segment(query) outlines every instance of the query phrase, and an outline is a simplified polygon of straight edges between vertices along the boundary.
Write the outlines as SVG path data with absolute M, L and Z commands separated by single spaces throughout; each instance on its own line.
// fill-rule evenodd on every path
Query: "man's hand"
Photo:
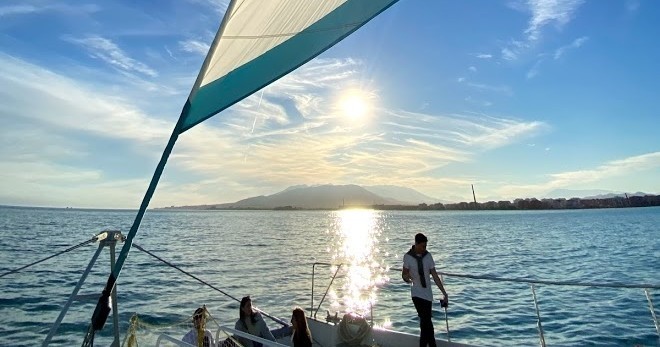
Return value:
M 448 307 L 448 295 L 444 295 L 443 299 L 440 300 L 441 306 L 441 307 L 446 308 Z
M 407 283 L 411 283 L 412 281 L 412 277 L 409 269 L 404 267 L 402 271 L 402 279 Z

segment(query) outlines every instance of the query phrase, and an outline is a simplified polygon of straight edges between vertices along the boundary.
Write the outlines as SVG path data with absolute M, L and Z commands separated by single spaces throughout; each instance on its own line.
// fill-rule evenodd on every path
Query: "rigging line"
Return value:
M 511 278 L 504 278 L 486 275 L 477 275 L 465 274 L 442 272 L 438 271 L 439 274 L 443 274 L 447 276 L 454 277 L 474 279 L 479 279 L 504 282 L 512 282 L 532 284 L 560 285 L 565 286 L 582 286 L 591 287 L 614 288 L 628 288 L 643 289 L 647 288 L 656 289 L 660 289 L 660 284 L 637 284 L 615 283 L 600 283 L 588 282 L 566 281 L 535 280 L 531 279 Z
M 78 248 L 93 242 L 97 241 L 98 236 L 94 236 L 94 237 L 77 245 L 73 246 L 62 251 L 42 259 L 24 266 L 10 271 L 2 274 L 0 274 L 0 278 L 10 274 L 16 273 L 27 268 L 35 265 L 50 259 Z
M 135 243 L 133 244 L 137 249 L 142 251 L 171 267 L 194 279 L 203 284 L 208 286 L 213 289 L 219 292 L 240 303 L 240 300 L 207 282 L 192 274 L 169 262 L 151 252 L 147 250 Z M 288 325 L 285 321 L 279 318 L 273 316 L 255 307 L 253 308 L 258 311 L 262 314 L 270 318 L 276 322 L 286 326 Z
M 157 259 L 158 260 L 171 267 L 196 280 L 201 283 L 208 286 L 217 291 L 225 295 L 238 302 L 240 302 L 240 300 L 227 293 L 220 289 L 207 282 L 192 274 L 182 269 L 176 265 L 169 262 L 149 251 L 145 249 L 134 242 L 134 246 L 138 249 Z

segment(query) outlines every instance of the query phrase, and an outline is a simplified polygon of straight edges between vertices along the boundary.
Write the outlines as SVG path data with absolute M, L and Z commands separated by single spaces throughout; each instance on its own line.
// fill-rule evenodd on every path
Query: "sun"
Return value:
M 352 121 L 362 120 L 368 116 L 372 107 L 370 98 L 368 94 L 359 90 L 349 90 L 344 92 L 339 101 L 338 110 L 343 116 Z

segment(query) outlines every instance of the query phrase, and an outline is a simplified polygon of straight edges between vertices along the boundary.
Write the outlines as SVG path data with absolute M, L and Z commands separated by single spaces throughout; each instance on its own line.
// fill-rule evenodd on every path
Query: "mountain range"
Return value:
M 325 185 L 301 185 L 291 186 L 280 192 L 271 195 L 251 197 L 231 203 L 226 203 L 206 205 L 171 207 L 172 208 L 199 209 L 269 209 L 282 208 L 319 209 L 335 209 L 345 207 L 351 207 L 381 205 L 417 205 L 422 203 L 431 204 L 442 202 L 447 202 L 423 194 L 413 189 L 404 187 L 388 185 L 367 186 L 349 185 L 337 185 L 327 184 Z
M 572 198 L 593 199 L 602 199 L 618 197 L 625 197 L 626 193 L 606 190 L 581 190 L 559 189 L 555 189 L 545 195 L 545 198 L 564 198 L 568 199 Z M 640 192 L 636 192 L 634 193 L 627 193 L 628 197 L 637 196 L 644 196 L 648 193 Z
M 167 209 L 335 209 L 349 207 L 361 207 L 377 205 L 410 205 L 415 206 L 423 203 L 429 205 L 440 203 L 446 204 L 455 202 L 434 198 L 421 193 L 413 189 L 399 186 L 389 185 L 364 186 L 354 185 L 338 185 L 327 184 L 323 185 L 299 185 L 291 186 L 275 194 L 257 196 L 244 199 L 235 202 L 204 205 L 186 206 L 172 206 Z M 604 199 L 619 196 L 624 197 L 624 193 L 601 190 L 579 190 L 557 189 L 548 193 L 543 197 L 552 199 L 563 198 L 569 199 L 575 197 L 586 199 Z M 644 192 L 628 194 L 629 197 L 646 195 Z

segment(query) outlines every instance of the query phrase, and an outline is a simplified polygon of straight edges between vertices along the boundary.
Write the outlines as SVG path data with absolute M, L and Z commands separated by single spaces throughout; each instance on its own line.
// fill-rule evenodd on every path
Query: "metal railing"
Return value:
M 660 327 L 653 303 L 649 291 L 653 289 L 657 290 L 660 289 L 660 284 L 655 284 L 645 283 L 641 284 L 619 283 L 614 282 L 610 283 L 605 283 L 570 281 L 559 281 L 541 280 L 517 278 L 509 278 L 485 275 L 478 275 L 454 273 L 438 271 L 437 273 L 442 276 L 470 279 L 483 280 L 502 282 L 522 283 L 530 285 L 534 305 L 537 318 L 537 327 L 539 335 L 539 342 L 541 347 L 546 347 L 544 334 L 538 302 L 534 285 L 573 286 L 577 286 L 603 288 L 618 288 L 643 289 L 647 300 L 658 338 L 659 345 L 660 347 Z M 316 315 L 341 268 L 345 264 L 337 264 L 318 262 L 313 263 L 312 278 L 312 285 L 310 313 L 310 317 L 316 318 Z M 330 266 L 338 266 L 317 308 L 314 307 L 315 268 L 317 265 Z M 390 268 L 389 271 L 401 272 L 402 268 Z M 373 326 L 373 306 L 371 312 L 371 321 Z

